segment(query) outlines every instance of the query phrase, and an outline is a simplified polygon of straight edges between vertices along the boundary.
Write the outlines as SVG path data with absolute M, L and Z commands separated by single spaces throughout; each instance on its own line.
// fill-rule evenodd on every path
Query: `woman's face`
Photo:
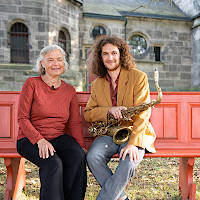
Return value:
M 58 76 L 62 74 L 64 71 L 64 61 L 63 56 L 60 51 L 61 50 L 54 50 L 49 52 L 43 57 L 43 61 L 42 59 L 41 64 L 42 65 L 44 69 L 45 67 L 46 74 L 47 74 L 52 77 Z

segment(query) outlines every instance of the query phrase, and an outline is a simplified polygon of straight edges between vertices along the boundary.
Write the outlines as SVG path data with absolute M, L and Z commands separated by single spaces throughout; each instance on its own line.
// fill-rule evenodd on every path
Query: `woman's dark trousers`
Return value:
M 87 180 L 86 163 L 85 153 L 78 143 L 76 142 L 74 138 L 66 134 L 49 141 L 53 146 L 56 151 L 54 155 L 46 159 L 39 158 L 39 150 L 37 144 L 33 145 L 28 139 L 29 138 L 24 138 L 17 141 L 17 149 L 18 153 L 39 167 L 39 173 L 41 185 L 40 192 L 40 200 L 84 200 L 85 193 L 86 189 Z

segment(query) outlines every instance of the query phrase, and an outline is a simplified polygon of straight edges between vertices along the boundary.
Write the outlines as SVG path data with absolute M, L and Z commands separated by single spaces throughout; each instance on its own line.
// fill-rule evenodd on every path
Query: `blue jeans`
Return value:
M 97 181 L 100 185 L 101 189 L 97 197 L 97 200 L 117 200 L 125 195 L 126 195 L 124 191 L 125 188 L 130 178 L 134 175 L 135 169 L 143 159 L 145 151 L 144 149 L 139 148 L 139 158 L 137 162 L 129 160 L 129 155 L 128 157 L 127 155 L 125 160 L 120 159 L 119 162 L 118 166 L 116 169 L 115 173 L 113 174 L 111 170 L 108 166 L 107 164 L 110 160 L 114 154 L 119 154 L 122 148 L 126 146 L 126 144 L 118 145 L 114 143 L 112 137 L 108 136 L 104 136 L 97 138 L 93 143 L 87 155 L 87 160 L 88 166 L 90 170 L 93 174 Z

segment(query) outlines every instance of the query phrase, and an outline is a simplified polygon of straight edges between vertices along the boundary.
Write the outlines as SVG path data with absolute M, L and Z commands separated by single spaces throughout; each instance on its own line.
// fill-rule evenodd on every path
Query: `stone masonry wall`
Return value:
M 67 75 L 63 75 L 66 80 L 74 85 L 78 90 L 82 90 L 82 77 L 80 72 L 79 43 L 79 22 L 81 14 L 81 10 L 80 5 L 71 2 L 74 1 L 58 0 L 1 0 L 0 3 L 0 84 L 1 82 L 0 90 L 20 90 L 23 83 L 28 76 L 33 76 L 35 75 L 28 66 L 33 66 L 39 54 L 39 51 L 45 46 L 49 44 L 58 43 L 58 34 L 60 29 L 63 28 L 69 32 L 71 39 L 71 45 L 70 68 Z M 29 31 L 29 57 L 30 65 L 10 64 L 10 52 L 9 35 L 10 27 L 16 22 L 20 22 L 25 24 Z
M 200 1 L 198 0 L 173 0 L 174 2 L 180 9 L 194 20 L 192 31 L 192 72 L 191 76 L 192 82 L 192 86 L 200 88 L 200 15 L 199 17 L 200 11 Z M 197 16 L 198 14 L 198 17 L 194 17 Z
M 23 67 L 28 66 L 23 64 L 21 68 L 22 72 L 12 72 L 13 64 L 8 67 L 10 60 L 10 55 L 9 32 L 11 25 L 16 22 L 22 22 L 29 28 L 29 49 L 30 65 L 34 65 L 36 59 L 39 53 L 40 49 L 48 44 L 57 43 L 59 30 L 64 28 L 70 33 L 71 41 L 70 70 L 66 79 L 74 84 L 78 90 L 82 90 L 83 78 L 88 79 L 87 75 L 88 70 L 85 64 L 85 58 L 86 52 L 93 43 L 92 30 L 96 25 L 102 25 L 106 30 L 108 35 L 115 35 L 124 39 L 126 38 L 127 42 L 134 33 L 138 33 L 144 36 L 147 42 L 147 51 L 142 57 L 136 58 L 137 68 L 145 71 L 148 75 L 151 88 L 154 88 L 153 79 L 153 71 L 156 66 L 160 73 L 160 84 L 163 90 L 187 90 L 194 86 L 200 86 L 200 39 L 199 18 L 194 19 L 194 23 L 182 21 L 168 20 L 145 18 L 129 17 L 125 32 L 125 21 L 121 20 L 102 19 L 82 17 L 82 8 L 77 4 L 72 1 L 62 0 L 0 0 L 0 84 L 4 86 L 3 91 L 6 88 L 4 82 L 8 81 L 8 85 L 13 80 L 13 85 L 17 87 L 16 90 L 19 90 L 24 80 L 23 70 L 31 70 Z M 181 8 L 187 8 L 184 13 L 189 13 L 193 11 L 198 12 L 199 4 L 197 0 L 193 0 L 189 7 L 186 6 L 187 1 L 179 0 L 174 1 Z M 155 62 L 153 48 L 156 44 L 161 47 L 161 62 Z M 12 77 L 12 74 L 18 74 L 18 77 Z M 15 82 L 17 80 L 22 80 L 21 83 Z M 31 77 L 35 74 L 28 73 Z M 4 71 L 9 68 L 10 72 Z M 8 72 L 9 76 L 5 76 Z
M 131 17 L 133 18 L 128 18 L 128 22 L 126 26 L 126 36 L 125 35 L 125 22 L 123 21 L 88 18 L 84 19 L 83 46 L 90 46 L 94 41 L 91 35 L 92 29 L 97 25 L 101 25 L 105 27 L 108 35 L 115 35 L 124 39 L 126 37 L 127 43 L 131 37 L 134 33 L 139 33 L 146 39 L 147 43 L 147 51 L 144 55 L 139 58 L 135 59 L 138 69 L 146 72 L 148 76 L 151 89 L 155 89 L 154 85 L 153 76 L 153 72 L 155 67 L 157 67 L 159 71 L 160 79 L 159 83 L 163 90 L 169 90 L 167 91 L 178 90 L 188 90 L 191 86 L 191 68 L 192 60 L 191 51 L 192 47 L 191 40 L 191 32 L 192 22 L 165 20 L 147 18 L 143 18 Z M 153 46 L 157 46 L 157 45 L 161 47 L 161 62 L 155 62 L 155 56 L 153 50 Z
M 50 14 L 49 19 L 49 43 L 56 43 L 57 40 L 58 42 L 58 33 L 61 28 L 62 28 L 66 29 L 69 33 L 71 38 L 71 47 L 72 49 L 70 57 L 70 68 L 74 70 L 79 70 L 79 66 L 80 62 L 79 55 L 80 50 L 79 47 L 79 23 L 81 15 L 81 11 L 79 7 L 69 2 L 66 3 L 66 0 L 59 1 L 51 0 L 50 0 L 49 11 Z
M 26 79 L 30 77 L 38 76 L 38 74 L 32 71 L 33 65 L 29 64 L 0 64 L 0 91 L 20 91 Z M 82 91 L 82 85 L 80 85 L 80 80 L 82 80 L 82 74 L 79 72 L 74 73 L 74 70 L 70 69 L 68 69 L 65 73 L 61 75 L 61 79 L 69 83 L 75 87 L 77 91 Z
M 38 0 L 0 0 L 0 30 L 1 28 L 0 37 L 0 63 L 10 63 L 10 50 L 9 35 L 10 27 L 16 22 L 20 22 L 24 23 L 27 27 L 29 31 L 29 57 L 30 63 L 34 62 L 37 55 L 42 46 L 46 45 L 48 42 L 48 31 L 47 26 L 48 28 L 47 5 L 47 0 L 42 1 Z
M 128 39 L 132 36 L 134 32 L 142 34 L 145 38 L 147 42 L 147 52 L 144 56 L 139 59 L 135 59 L 138 63 L 138 68 L 147 72 L 151 85 L 153 85 L 153 72 L 155 67 L 157 67 L 159 71 L 160 79 L 159 83 L 163 90 L 185 89 L 191 87 L 191 65 L 192 61 L 191 52 L 191 27 L 192 23 L 188 22 L 167 20 L 149 19 L 134 18 L 128 21 L 127 30 Z M 153 47 L 157 45 L 161 47 L 161 62 L 155 62 L 155 56 L 154 52 Z
M 37 57 L 40 50 L 46 45 L 58 42 L 58 34 L 60 29 L 64 28 L 69 31 L 71 38 L 72 55 L 70 59 L 71 59 L 72 68 L 76 69 L 79 64 L 79 29 L 80 7 L 69 2 L 64 0 L 60 1 L 56 0 L 45 1 L 35 0 L 2 0 L 0 3 L 0 53 L 0 63 L 9 63 L 10 61 L 9 31 L 9 27 L 16 22 L 22 22 L 28 27 L 29 31 L 29 41 L 30 59 L 30 63 L 34 63 Z
M 192 67 L 192 84 L 197 87 L 200 87 L 200 17 L 196 18 L 194 24 L 195 25 L 192 30 L 192 59 L 193 62 Z

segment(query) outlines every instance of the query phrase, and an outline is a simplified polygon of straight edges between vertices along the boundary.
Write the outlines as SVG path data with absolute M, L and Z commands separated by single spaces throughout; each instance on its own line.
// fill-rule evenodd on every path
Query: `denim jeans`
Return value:
M 137 162 L 129 160 L 129 155 L 127 155 L 125 160 L 120 159 L 119 162 L 118 166 L 116 169 L 115 173 L 112 173 L 111 169 L 109 168 L 107 164 L 115 153 L 119 154 L 122 148 L 126 146 L 127 144 L 118 145 L 114 143 L 112 137 L 108 136 L 103 136 L 98 138 L 93 142 L 93 143 L 87 155 L 87 159 L 88 167 L 95 177 L 97 181 L 100 185 L 101 189 L 97 197 L 97 200 L 117 200 L 125 195 L 126 195 L 124 191 L 125 188 L 130 178 L 134 175 L 135 169 L 143 159 L 145 151 L 144 149 L 139 148 L 139 158 Z

